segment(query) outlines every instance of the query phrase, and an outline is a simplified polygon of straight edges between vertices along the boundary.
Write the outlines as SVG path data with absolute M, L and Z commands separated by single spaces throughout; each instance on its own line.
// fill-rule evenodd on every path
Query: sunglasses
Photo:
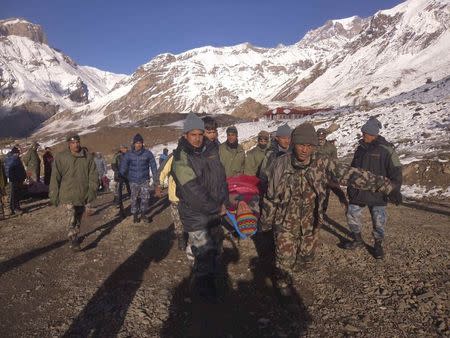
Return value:
M 269 138 L 265 137 L 258 137 L 258 141 L 269 141 Z

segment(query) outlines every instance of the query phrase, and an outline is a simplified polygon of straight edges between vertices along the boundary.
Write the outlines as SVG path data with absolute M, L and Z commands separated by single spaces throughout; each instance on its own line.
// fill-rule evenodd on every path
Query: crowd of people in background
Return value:
M 398 205 L 403 200 L 400 191 L 402 180 L 401 165 L 393 145 L 380 135 L 381 123 L 375 118 L 370 118 L 361 128 L 362 135 L 350 166 L 339 161 L 335 145 L 327 139 L 327 129 L 315 129 L 311 123 L 303 123 L 293 129 L 286 123 L 272 132 L 262 130 L 258 133 L 255 147 L 246 152 L 239 142 L 239 133 L 236 126 L 226 128 L 226 142 L 220 143 L 218 139 L 218 123 L 210 116 L 201 119 L 191 112 L 184 122 L 183 133 L 175 150 L 170 153 L 165 147 L 157 162 L 152 152 L 146 148 L 143 137 L 139 134 L 134 135 L 131 146 L 121 143 L 111 162 L 114 183 L 114 203 L 119 210 L 119 217 L 127 217 L 124 206 L 124 187 L 130 197 L 132 224 L 143 222 L 150 224 L 152 220 L 148 214 L 152 191 L 156 198 L 162 198 L 164 188 L 168 187 L 168 198 L 179 249 L 186 252 L 187 258 L 193 262 L 193 292 L 207 298 L 214 297 L 218 262 L 221 258 L 224 233 L 223 218 L 230 206 L 227 180 L 242 175 L 257 177 L 259 182 L 260 201 L 257 212 L 259 216 L 257 235 L 272 239 L 274 256 L 273 281 L 281 300 L 288 302 L 292 300 L 293 284 L 291 274 L 306 267 L 314 261 L 320 230 L 325 221 L 331 190 L 336 194 L 346 215 L 353 239 L 346 242 L 344 248 L 351 250 L 363 247 L 361 213 L 367 206 L 373 219 L 374 257 L 381 260 L 384 256 L 383 241 L 387 221 L 386 208 L 388 200 Z M 83 214 L 96 198 L 98 192 L 109 191 L 108 166 L 101 152 L 91 153 L 81 145 L 81 138 L 74 133 L 67 137 L 67 148 L 53 156 L 51 149 L 47 147 L 41 159 L 38 152 L 39 144 L 35 141 L 21 158 L 19 146 L 13 147 L 0 164 L 1 219 L 5 217 L 5 198 L 8 186 L 10 215 L 22 212 L 20 201 L 24 183 L 46 186 L 51 204 L 63 208 L 66 216 L 70 246 L 75 252 L 80 250 L 80 225 Z M 45 170 L 41 183 L 41 165 Z M 347 187 L 347 193 L 341 187 Z

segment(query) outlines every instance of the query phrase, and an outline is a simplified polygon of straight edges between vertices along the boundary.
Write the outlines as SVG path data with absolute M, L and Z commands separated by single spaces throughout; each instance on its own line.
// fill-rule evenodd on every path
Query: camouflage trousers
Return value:
M 149 181 L 146 181 L 142 183 L 130 183 L 131 193 L 131 213 L 136 214 L 141 213 L 141 215 L 145 215 L 149 209 L 150 197 L 150 190 Z
M 289 276 L 302 262 L 302 258 L 313 256 L 316 245 L 319 238 L 319 229 L 313 227 L 313 222 L 297 220 L 297 222 L 287 222 L 280 226 L 274 227 L 275 259 L 275 273 L 278 281 L 283 284 L 290 284 Z
M 80 227 L 82 216 L 85 210 L 85 206 L 76 206 L 69 204 L 63 204 L 62 207 L 65 213 L 65 217 L 68 223 L 67 222 L 68 228 L 68 238 L 72 241 L 78 238 L 78 235 L 80 231 Z
M 223 250 L 222 248 L 224 236 L 222 226 L 218 223 L 211 226 L 206 229 L 190 232 L 189 233 L 188 245 L 190 246 L 194 259 L 193 274 L 195 277 L 204 276 L 210 274 L 216 274 L 218 271 L 219 261 Z
M 174 232 L 177 237 L 182 235 L 183 233 L 183 225 L 181 221 L 178 209 L 178 203 L 174 202 L 173 201 L 170 205 L 170 210 L 174 225 Z
M 385 231 L 384 229 L 387 222 L 387 214 L 385 206 L 369 206 L 369 209 L 371 216 L 373 228 L 373 236 L 375 240 L 383 240 Z M 364 208 L 354 204 L 350 204 L 348 209 L 347 216 L 347 220 L 350 228 L 353 233 L 361 233 L 362 227 L 362 212 Z

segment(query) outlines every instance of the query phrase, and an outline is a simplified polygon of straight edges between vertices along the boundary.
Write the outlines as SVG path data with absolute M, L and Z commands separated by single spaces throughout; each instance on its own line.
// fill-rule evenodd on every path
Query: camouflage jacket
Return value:
M 275 162 L 269 177 L 268 188 L 264 198 L 260 224 L 263 231 L 270 230 L 273 225 L 278 226 L 282 225 L 286 218 L 292 218 L 290 214 L 298 211 L 294 208 L 289 208 L 289 201 L 293 198 L 298 197 L 291 194 L 299 190 L 292 188 L 293 183 L 298 181 L 295 176 L 298 175 L 304 175 L 305 180 L 313 189 L 314 193 L 310 194 L 308 198 L 314 199 L 313 203 L 310 201 L 305 201 L 304 205 L 310 205 L 310 208 L 314 208 L 313 212 L 314 224 L 315 228 L 319 228 L 323 222 L 323 204 L 326 194 L 326 187 L 330 181 L 338 182 L 342 185 L 349 185 L 359 189 L 382 192 L 388 194 L 392 191 L 394 187 L 390 180 L 384 177 L 375 175 L 365 170 L 355 168 L 338 163 L 334 160 L 313 153 L 309 166 L 301 166 L 291 154 L 287 154 L 278 158 Z
M 278 146 L 278 142 L 274 141 L 270 149 L 266 152 L 265 157 L 262 162 L 260 168 L 258 177 L 261 181 L 261 187 L 262 191 L 266 191 L 267 187 L 268 178 L 275 162 L 275 160 L 279 157 L 292 152 L 292 149 L 289 147 L 287 150 L 283 150 Z

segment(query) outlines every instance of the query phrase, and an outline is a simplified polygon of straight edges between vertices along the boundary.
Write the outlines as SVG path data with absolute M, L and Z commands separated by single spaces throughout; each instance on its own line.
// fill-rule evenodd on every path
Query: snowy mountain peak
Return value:
M 48 43 L 47 38 L 41 26 L 36 24 L 31 23 L 24 19 L 18 18 L 9 18 L 11 19 L 0 20 L 0 36 L 8 36 L 13 35 L 27 38 L 33 41 L 46 44 Z

